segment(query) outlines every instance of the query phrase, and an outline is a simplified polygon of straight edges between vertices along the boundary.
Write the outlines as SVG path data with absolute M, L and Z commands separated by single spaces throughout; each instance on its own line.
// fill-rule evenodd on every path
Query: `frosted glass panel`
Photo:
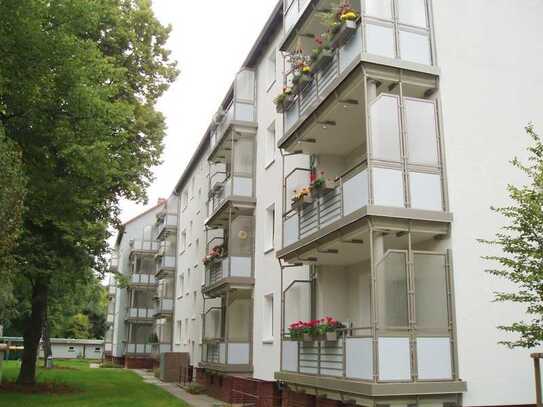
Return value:
M 435 103 L 427 101 L 405 98 L 404 102 L 406 111 L 408 150 L 409 163 L 436 166 L 438 165 L 438 154 Z
M 392 0 L 366 0 L 366 15 L 385 19 L 392 20 Z
M 391 58 L 395 58 L 394 32 L 392 26 L 384 26 L 368 22 L 367 25 L 367 31 L 366 35 L 367 39 L 367 53 L 373 54 Z
M 236 99 L 240 99 L 252 102 L 254 99 L 254 82 L 255 84 L 254 76 L 254 72 L 246 70 L 238 73 L 236 83 Z
M 252 178 L 242 177 L 234 177 L 234 182 L 232 194 L 236 196 L 243 196 L 250 197 L 253 195 L 252 190 L 253 182 Z
M 379 265 L 378 270 L 378 319 L 380 328 L 384 329 L 389 328 L 408 327 L 408 321 L 407 277 L 406 262 L 406 254 L 391 251 Z
M 370 107 L 372 158 L 376 159 L 399 162 L 400 160 L 400 136 L 399 101 L 397 96 L 380 95 Z
M 255 110 L 254 105 L 250 104 L 240 103 L 236 103 L 236 118 L 234 119 L 241 121 L 248 121 L 250 122 L 255 121 Z
M 284 247 L 294 243 L 298 240 L 298 215 L 293 215 L 285 220 L 284 225 Z
M 296 372 L 298 369 L 298 350 L 299 342 L 295 341 L 283 341 L 283 358 L 282 362 L 283 364 L 282 369 L 288 371 Z
M 419 254 L 415 254 L 414 259 L 415 276 L 416 310 L 416 319 L 417 329 L 425 328 L 446 330 L 448 326 L 447 294 L 446 285 L 446 257 L 443 255 Z
M 410 354 L 410 347 L 409 338 L 402 338 L 382 337 L 378 339 L 379 371 L 379 379 L 385 381 L 406 381 L 411 379 Z
M 449 338 L 440 338 L 430 337 L 428 338 L 417 338 L 417 356 L 418 378 L 421 380 L 448 380 L 452 379 L 452 372 L 450 340 Z
M 254 148 L 253 139 L 241 138 L 234 143 L 234 154 L 233 173 L 236 175 L 243 175 L 252 176 L 253 172 Z
M 233 277 L 247 277 L 247 278 L 251 277 L 251 273 L 252 257 L 230 257 L 231 265 L 231 271 L 230 275 Z
M 243 365 L 249 364 L 250 345 L 247 343 L 230 343 L 228 346 L 228 363 L 231 364 L 245 364 Z
M 368 195 L 369 191 L 368 180 L 368 171 L 365 169 L 343 183 L 343 216 L 346 216 L 358 209 L 365 207 L 368 203 Z
M 430 65 L 432 64 L 429 37 L 425 34 L 413 33 L 415 32 L 400 30 L 400 55 L 401 59 L 412 62 L 421 64 Z
M 239 216 L 232 220 L 230 228 L 230 236 L 228 244 L 228 251 L 230 256 L 248 257 L 252 256 L 252 238 L 253 230 L 252 217 L 246 216 Z
M 438 174 L 433 174 L 410 172 L 409 175 L 410 190 L 411 196 L 411 207 L 417 209 L 443 211 L 441 180 L 441 176 Z
M 373 181 L 374 203 L 376 205 L 381 206 L 404 207 L 404 197 L 403 176 L 401 171 L 399 170 L 380 168 L 373 168 Z
M 426 8 L 425 0 L 399 0 L 398 5 L 399 19 L 401 23 L 407 24 L 420 27 L 427 27 Z
M 349 378 L 371 380 L 373 377 L 373 361 L 372 338 L 346 338 L 346 376 Z

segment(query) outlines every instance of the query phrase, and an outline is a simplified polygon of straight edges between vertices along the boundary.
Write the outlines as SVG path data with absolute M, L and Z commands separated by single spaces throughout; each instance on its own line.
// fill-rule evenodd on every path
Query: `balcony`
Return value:
M 134 307 L 132 308 L 128 308 L 126 317 L 127 321 L 134 322 L 147 322 L 152 323 L 154 318 L 154 314 L 155 310 L 152 308 L 138 308 Z
M 351 0 L 351 6 L 360 16 L 359 24 L 363 28 L 360 33 L 359 52 L 363 61 L 430 73 L 438 73 L 435 63 L 436 59 L 433 43 L 433 20 L 430 6 L 426 0 L 416 0 L 408 1 L 394 0 L 386 3 L 381 0 L 367 0 L 363 3 L 359 0 Z M 330 29 L 330 23 L 322 19 L 322 13 L 337 13 L 337 3 L 332 0 L 284 0 L 284 26 L 285 34 L 283 42 L 280 48 L 284 51 L 300 48 L 306 51 L 311 51 L 315 45 L 313 39 Z
M 252 372 L 252 367 L 250 362 L 251 342 L 228 342 L 218 339 L 216 340 L 205 340 L 203 347 L 202 362 L 199 364 L 204 368 L 221 372 L 230 373 L 247 373 Z
M 128 287 L 131 288 L 153 288 L 157 286 L 157 281 L 154 275 L 150 274 L 132 274 L 129 276 Z
M 156 318 L 162 318 L 167 316 L 171 316 L 173 314 L 174 306 L 174 302 L 173 298 L 159 298 L 157 301 L 156 307 L 154 310 L 153 316 Z
M 350 394 L 360 396 L 390 395 L 393 388 L 395 395 L 436 394 L 460 394 L 466 390 L 466 383 L 459 378 L 456 343 L 452 281 L 451 255 L 442 238 L 443 234 L 438 225 L 422 222 L 394 221 L 383 218 L 359 225 L 353 225 L 349 231 L 315 247 L 290 261 L 311 264 L 312 268 L 294 267 L 283 270 L 282 349 L 281 371 L 275 374 L 276 379 L 294 385 L 321 389 L 332 394 Z M 333 327 L 331 336 L 324 336 L 319 329 L 300 336 L 290 324 L 297 321 L 312 321 L 327 316 L 334 317 L 341 324 Z
M 236 132 L 255 132 L 257 127 L 256 118 L 256 102 L 255 71 L 248 69 L 243 69 L 237 74 L 234 82 L 223 103 L 216 114 L 213 120 L 215 126 L 213 130 L 210 134 L 210 161 L 214 161 L 214 157 L 222 153 L 224 146 L 224 142 L 228 134 Z
M 160 279 L 170 275 L 174 273 L 176 269 L 176 255 L 161 255 L 156 257 L 156 269 L 155 278 Z
M 163 240 L 168 233 L 175 233 L 177 229 L 177 222 L 178 224 L 177 214 L 164 212 L 157 215 L 157 222 L 155 225 L 155 240 Z
M 147 343 L 142 343 L 138 344 L 132 343 L 128 343 L 126 344 L 125 345 L 125 353 L 129 355 L 149 355 L 153 352 L 152 351 L 153 344 Z
M 253 269 L 252 265 L 253 261 L 252 257 L 228 256 L 212 260 L 206 267 L 205 284 L 202 290 L 206 295 L 218 295 L 223 291 L 229 289 L 241 289 L 251 287 L 254 285 Z
M 154 356 L 157 356 L 163 353 L 171 352 L 172 350 L 172 344 L 170 343 L 155 343 L 153 344 L 152 345 L 152 351 L 151 351 Z
M 209 203 L 209 210 L 210 216 L 207 223 L 219 222 L 226 219 L 226 209 L 232 206 L 243 208 L 250 211 L 254 209 L 255 204 L 253 182 L 253 177 L 243 176 L 231 176 L 217 186 L 211 196 Z
M 141 254 L 143 255 L 152 254 L 156 254 L 160 247 L 159 242 L 154 240 L 130 240 L 130 256 Z

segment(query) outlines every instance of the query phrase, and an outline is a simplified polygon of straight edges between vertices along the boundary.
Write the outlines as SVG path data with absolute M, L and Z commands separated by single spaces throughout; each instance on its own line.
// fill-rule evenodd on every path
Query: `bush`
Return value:
M 184 389 L 190 394 L 192 394 L 196 395 L 201 394 L 205 392 L 205 388 L 201 385 L 196 383 L 193 383 L 189 385 Z
M 105 361 L 101 363 L 100 367 L 103 368 L 122 368 L 122 366 L 115 363 L 111 361 Z

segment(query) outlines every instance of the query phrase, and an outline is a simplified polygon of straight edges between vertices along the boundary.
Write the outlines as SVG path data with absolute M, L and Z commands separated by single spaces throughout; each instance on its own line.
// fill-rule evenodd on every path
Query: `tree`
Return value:
M 159 163 L 165 129 L 163 116 L 155 110 L 155 103 L 178 74 L 165 46 L 170 30 L 156 21 L 149 0 L 0 0 L 0 106 L 0 123 L 7 137 L 20 149 L 27 186 L 22 230 L 15 251 L 18 280 L 27 296 L 29 308 L 23 324 L 24 350 L 18 384 L 35 385 L 35 371 L 38 347 L 51 290 L 63 281 L 85 280 L 95 273 L 105 273 L 106 267 L 108 225 L 118 225 L 120 199 L 145 201 L 145 191 L 152 180 L 151 167 Z
M 70 321 L 70 325 L 67 332 L 69 334 L 65 335 L 69 338 L 78 339 L 88 339 L 90 335 L 91 329 L 91 325 L 88 316 L 80 313 L 73 316 Z
M 493 240 L 481 240 L 481 242 L 497 246 L 505 253 L 499 256 L 486 256 L 483 258 L 499 265 L 486 271 L 492 275 L 511 281 L 518 288 L 510 292 L 499 292 L 495 294 L 495 300 L 499 302 L 507 301 L 524 305 L 528 315 L 533 318 L 529 321 L 520 321 L 498 328 L 506 332 L 519 335 L 519 340 L 499 342 L 512 348 L 517 347 L 529 348 L 539 345 L 543 340 L 543 181 L 543 144 L 540 137 L 536 133 L 532 124 L 526 127 L 526 132 L 532 143 L 528 149 L 529 155 L 526 163 L 522 163 L 517 157 L 512 160 L 513 166 L 521 171 L 527 176 L 529 183 L 520 187 L 508 184 L 507 190 L 512 202 L 509 206 L 490 209 L 506 218 L 507 225 L 502 227 Z

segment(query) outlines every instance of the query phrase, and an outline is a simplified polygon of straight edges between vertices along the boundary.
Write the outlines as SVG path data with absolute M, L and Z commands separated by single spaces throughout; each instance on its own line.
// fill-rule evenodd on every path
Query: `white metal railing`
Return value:
M 336 186 L 330 190 L 314 194 L 312 202 L 304 204 L 286 211 L 284 218 L 284 238 L 283 245 L 287 246 L 296 242 L 348 215 L 367 206 L 369 193 L 367 164 L 364 162 L 354 167 L 339 177 L 335 181 Z M 285 186 L 290 175 L 294 174 L 296 169 L 286 177 Z
M 208 288 L 226 278 L 233 277 L 251 278 L 253 274 L 252 271 L 252 257 L 248 256 L 247 257 L 237 256 L 225 256 L 227 257 L 218 258 L 210 262 L 206 267 L 205 284 L 205 288 Z
M 285 134 L 297 124 L 310 110 L 314 108 L 317 101 L 320 101 L 330 93 L 331 86 L 335 79 L 342 75 L 355 61 L 359 61 L 362 49 L 362 41 L 361 28 L 359 27 L 349 41 L 342 47 L 334 51 L 334 57 L 331 63 L 325 67 L 313 76 L 313 80 L 297 95 L 291 105 L 285 111 L 283 117 Z
M 203 361 L 208 363 L 228 365 L 250 365 L 250 352 L 251 344 L 247 341 L 228 341 L 218 340 L 216 341 L 209 341 L 204 343 Z
M 155 276 L 150 274 L 132 274 L 130 277 L 130 284 L 145 285 L 156 285 L 157 283 Z
M 151 354 L 152 352 L 152 344 L 148 343 L 143 344 L 139 344 L 127 343 L 126 346 L 126 353 L 131 354 Z
M 137 319 L 150 319 L 154 317 L 154 309 L 150 308 L 129 308 L 128 311 L 128 318 Z

